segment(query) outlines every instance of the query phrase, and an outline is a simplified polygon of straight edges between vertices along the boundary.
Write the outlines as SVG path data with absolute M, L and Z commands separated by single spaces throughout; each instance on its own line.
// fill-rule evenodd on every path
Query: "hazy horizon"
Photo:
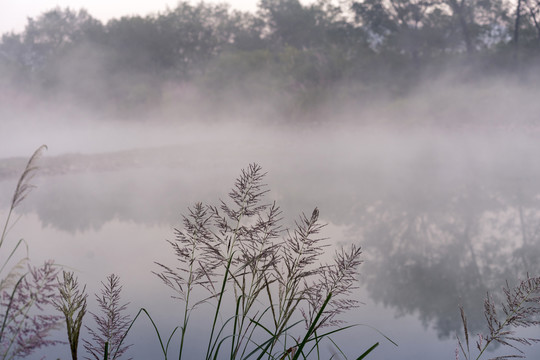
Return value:
M 384 0 L 323 1 L 309 4 L 295 0 L 260 0 L 257 13 L 239 13 L 213 3 L 137 2 L 137 8 L 125 2 L 57 1 L 58 8 L 26 0 L 7 8 L 0 16 L 20 21 L 22 12 L 35 18 L 0 41 L 0 219 L 8 216 L 13 190 L 30 154 L 43 143 L 47 146 L 31 184 L 37 186 L 14 212 L 18 219 L 4 246 L 25 238 L 32 264 L 53 258 L 66 269 L 77 271 L 81 284 L 88 284 L 90 310 L 97 309 L 93 294 L 111 272 L 120 276 L 131 316 L 141 307 L 147 308 L 165 333 L 183 322 L 178 302 L 155 275 L 156 263 L 175 261 L 168 240 L 173 240 L 195 203 L 202 202 L 219 210 L 242 170 L 254 163 L 261 165 L 269 188 L 263 202 L 281 206 L 283 220 L 279 235 L 285 237 L 302 215 L 319 214 L 329 245 L 316 268 L 326 269 L 336 249 L 355 244 L 363 249 L 357 288 L 351 296 L 363 304 L 342 318 L 361 325 L 339 335 L 347 354 L 356 356 L 378 341 L 381 345 L 367 359 L 456 359 L 456 337 L 463 329 L 459 306 L 467 311 L 470 334 L 486 330 L 483 303 L 488 292 L 501 299 L 503 286 L 540 273 L 540 101 L 540 26 L 540 4 L 528 2 L 516 22 L 513 3 L 506 0 L 470 0 L 455 8 L 455 1 L 427 2 L 403 0 L 405 16 Z M 134 359 L 157 358 L 161 350 L 150 323 L 141 319 L 128 338 Z M 201 357 L 208 334 L 210 304 L 195 315 L 185 356 Z M 61 345 L 37 352 L 29 360 L 55 356 L 68 357 L 69 346 Z M 259 234 L 247 229 L 241 246 L 250 247 Z M 228 228 L 213 217 L 211 237 Z M 531 359 L 540 357 L 539 344 L 524 349 Z M 226 292 L 227 311 L 234 308 L 233 292 Z M 519 334 L 540 338 L 537 326 Z M 267 268 L 278 280 L 284 267 Z M 237 226 L 259 224 L 258 219 L 241 220 Z M 494 356 L 508 354 L 503 346 L 494 347 Z M 335 353 L 332 343 L 324 344 L 323 354 Z M 180 345 L 176 336 L 170 345 L 173 355 Z M 373 328 L 381 331 L 399 344 L 397 348 Z M 53 335 L 65 340 L 65 328 Z M 269 258 L 287 258 L 285 251 Z M 95 326 L 88 314 L 85 325 Z M 238 213 L 224 211 L 231 219 Z

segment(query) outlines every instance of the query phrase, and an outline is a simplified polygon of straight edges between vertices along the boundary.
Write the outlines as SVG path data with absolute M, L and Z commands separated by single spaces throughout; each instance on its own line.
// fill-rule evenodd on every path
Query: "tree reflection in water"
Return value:
M 366 257 L 362 272 L 368 294 L 361 294 L 389 307 L 399 315 L 414 314 L 427 326 L 433 327 L 440 338 L 450 338 L 462 328 L 458 305 L 464 306 L 471 332 L 479 331 L 485 324 L 482 306 L 487 291 L 499 296 L 507 279 L 511 287 L 528 274 L 540 276 L 540 168 L 534 164 L 539 147 L 537 140 L 519 136 L 495 138 L 472 136 L 468 140 L 448 135 L 438 138 L 381 136 L 369 143 L 370 135 L 352 134 L 321 147 L 318 138 L 303 140 L 301 150 L 284 146 L 264 154 L 258 145 L 237 150 L 272 166 L 268 166 L 269 180 L 278 195 L 284 213 L 293 214 L 318 206 L 324 210 L 324 220 L 348 229 L 350 238 L 360 241 Z M 32 206 L 44 224 L 72 232 L 98 229 L 111 218 L 145 224 L 176 223 L 179 210 L 194 202 L 218 197 L 223 188 L 219 185 L 223 178 L 234 178 L 237 167 L 230 154 L 212 162 L 205 158 L 194 158 L 176 165 L 169 163 L 157 166 L 155 160 L 169 156 L 170 149 L 153 155 L 147 165 L 94 173 L 84 172 L 44 178 Z M 358 139 L 363 139 L 362 148 Z
M 364 248 L 368 257 L 364 269 L 369 293 L 374 300 L 396 309 L 399 316 L 416 312 L 425 326 L 432 325 L 440 338 L 448 337 L 463 329 L 457 305 L 462 305 L 468 314 L 469 328 L 472 332 L 481 330 L 485 323 L 483 311 L 483 300 L 488 292 L 502 295 L 500 290 L 507 279 L 511 285 L 528 273 L 535 275 L 540 273 L 540 203 L 537 189 L 532 187 L 526 188 L 518 182 L 504 182 L 505 187 L 493 182 L 475 181 L 434 192 L 427 183 L 409 183 L 406 191 L 398 193 L 389 193 L 387 197 L 366 207 L 357 230 L 364 239 Z

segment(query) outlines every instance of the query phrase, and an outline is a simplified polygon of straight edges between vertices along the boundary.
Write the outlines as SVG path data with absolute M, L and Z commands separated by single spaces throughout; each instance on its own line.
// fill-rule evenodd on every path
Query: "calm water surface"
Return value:
M 356 299 L 365 303 L 344 317 L 351 323 L 360 323 L 375 327 L 398 343 L 397 348 L 368 326 L 358 326 L 336 337 L 351 358 L 377 342 L 382 343 L 369 359 L 455 359 L 455 333 L 461 329 L 459 305 L 463 305 L 467 311 L 472 332 L 482 331 L 484 324 L 482 305 L 487 290 L 500 296 L 506 280 L 513 284 L 527 273 L 540 276 L 540 169 L 538 158 L 540 147 L 534 137 L 517 132 L 482 133 L 409 131 L 405 132 L 358 129 L 338 129 L 322 131 L 239 133 L 231 139 L 199 139 L 160 148 L 102 155 L 45 156 L 42 160 L 42 176 L 35 178 L 37 188 L 18 210 L 22 217 L 10 235 L 11 240 L 23 237 L 28 241 L 31 259 L 36 263 L 50 258 L 75 271 L 90 293 L 98 291 L 100 282 L 111 272 L 122 278 L 125 298 L 133 314 L 141 307 L 148 308 L 163 332 L 168 333 L 180 322 L 180 305 L 170 298 L 171 292 L 150 272 L 159 270 L 153 261 L 172 264 L 173 256 L 165 239 L 171 239 L 185 209 L 199 200 L 213 205 L 226 197 L 241 169 L 253 162 L 259 163 L 268 174 L 265 180 L 271 191 L 266 199 L 277 201 L 284 213 L 284 224 L 289 227 L 302 211 L 309 215 L 316 205 L 320 210 L 321 219 L 328 224 L 323 233 L 336 246 L 358 243 L 364 250 Z M 135 343 L 130 352 L 135 359 L 158 359 L 160 352 L 159 345 L 149 323 L 144 318 L 135 327 L 128 341 Z M 208 337 L 208 308 L 194 315 L 186 357 L 198 359 Z M 16 181 L 15 177 L 6 177 L 0 184 L 1 211 L 4 216 Z M 66 346 L 40 352 L 50 358 L 70 358 Z M 525 348 L 529 359 L 540 359 L 540 346 Z M 527 335 L 540 337 L 540 328 L 528 330 Z M 493 355 L 507 353 L 499 348 Z M 93 298 L 89 310 L 96 310 Z

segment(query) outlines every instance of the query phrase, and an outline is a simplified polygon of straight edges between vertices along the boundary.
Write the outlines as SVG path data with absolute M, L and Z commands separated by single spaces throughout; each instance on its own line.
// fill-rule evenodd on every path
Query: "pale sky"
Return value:
M 27 21 L 27 17 L 36 17 L 46 11 L 54 8 L 58 6 L 62 8 L 68 7 L 74 10 L 84 8 L 93 16 L 104 22 L 110 19 L 126 15 L 145 15 L 164 11 L 167 7 L 174 8 L 179 0 L 0 0 L 0 34 L 12 31 L 19 32 L 23 30 Z M 220 3 L 225 2 L 230 4 L 232 8 L 243 10 L 253 11 L 257 8 L 258 0 L 204 0 L 208 3 Z M 189 2 L 196 4 L 199 0 L 189 0 Z

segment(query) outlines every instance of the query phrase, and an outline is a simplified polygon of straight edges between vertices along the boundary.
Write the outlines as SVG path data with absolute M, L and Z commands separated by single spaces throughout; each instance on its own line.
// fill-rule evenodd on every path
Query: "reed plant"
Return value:
M 102 282 L 102 288 L 100 294 L 95 296 L 102 314 L 97 314 L 90 312 L 97 326 L 97 331 L 90 327 L 86 327 L 91 337 L 91 341 L 84 339 L 84 347 L 90 356 L 85 359 L 94 360 L 116 360 L 121 358 L 122 356 L 131 346 L 123 344 L 124 334 L 126 334 L 132 319 L 126 312 L 128 303 L 121 304 L 121 295 L 122 287 L 120 284 L 120 279 L 116 274 L 112 274 L 107 277 L 106 282 Z
M 79 283 L 73 272 L 69 272 L 63 271 L 63 279 L 59 281 L 60 300 L 55 303 L 55 308 L 63 314 L 66 324 L 67 334 L 71 352 L 72 360 L 78 360 L 78 348 L 80 332 L 87 307 L 87 301 L 86 286 L 79 290 Z
M 329 243 L 320 233 L 324 226 L 319 220 L 319 211 L 316 207 L 309 216 L 301 215 L 293 229 L 282 229 L 282 212 L 275 202 L 265 202 L 268 188 L 263 182 L 265 175 L 258 164 L 250 164 L 237 179 L 227 201 L 220 201 L 218 206 L 196 203 L 182 219 L 183 227 L 175 230 L 175 239 L 169 241 L 178 262 L 172 266 L 157 262 L 160 270 L 155 273 L 175 294 L 182 304 L 182 321 L 164 345 L 156 325 L 152 322 L 157 332 L 165 359 L 167 359 L 170 342 L 176 330 L 180 329 L 179 360 L 183 356 L 190 318 L 194 310 L 210 302 L 215 308 L 204 359 L 296 359 L 319 355 L 319 346 L 322 340 L 348 327 L 335 328 L 324 331 L 323 327 L 343 324 L 338 315 L 359 305 L 350 295 L 356 284 L 361 251 L 356 245 L 337 251 L 331 265 L 320 261 Z M 233 301 L 234 309 L 228 317 L 224 315 L 226 298 Z M 305 325 L 304 336 L 292 336 L 301 333 L 298 328 L 302 321 Z M 199 297 L 196 288 L 202 289 L 205 295 Z
M 513 354 L 498 356 L 491 359 L 500 360 L 526 358 L 519 345 L 529 345 L 540 342 L 540 338 L 530 338 L 516 335 L 516 328 L 524 328 L 540 325 L 540 277 L 530 277 L 528 274 L 525 280 L 520 281 L 518 285 L 512 288 L 507 284 L 503 289 L 505 300 L 501 307 L 504 316 L 500 316 L 492 296 L 488 293 L 484 303 L 484 312 L 488 330 L 488 334 L 479 334 L 474 346 L 476 353 L 471 354 L 471 346 L 470 335 L 464 310 L 460 308 L 461 315 L 464 331 L 464 343 L 458 336 L 458 349 L 456 349 L 456 360 L 458 360 L 461 353 L 466 360 L 480 360 L 491 346 L 497 343 L 513 350 Z
M 122 288 L 119 277 L 112 273 L 102 284 L 102 288 L 99 294 L 94 294 L 101 313 L 88 312 L 92 315 L 97 329 L 85 326 L 91 340 L 85 339 L 83 341 L 87 355 L 84 359 L 95 360 L 116 360 L 121 358 L 131 345 L 124 345 L 123 340 L 131 321 L 130 316 L 126 314 L 127 304 L 121 304 L 121 296 Z M 84 317 L 87 312 L 87 302 L 86 285 L 80 290 L 78 281 L 73 272 L 63 271 L 63 279 L 58 279 L 61 299 L 55 303 L 56 309 L 64 314 L 72 360 L 76 360 L 78 356 L 78 349 L 79 339 Z
M 13 226 L 18 219 L 13 220 L 15 210 L 35 186 L 31 182 L 38 169 L 37 161 L 47 146 L 43 145 L 35 151 L 28 161 L 19 179 L 9 207 L 0 238 L 0 254 L 3 258 L 0 269 L 0 359 L 10 359 L 28 356 L 40 348 L 61 343 L 50 338 L 51 332 L 59 327 L 61 322 L 61 316 L 51 315 L 48 311 L 58 299 L 57 284 L 56 280 L 59 270 L 53 261 L 46 261 L 42 266 L 34 266 L 29 262 L 27 245 L 25 255 L 21 255 L 26 243 L 22 238 L 12 245 L 8 236 Z
M 205 359 L 230 358 L 306 359 L 319 345 L 321 340 L 345 328 L 323 332 L 322 327 L 340 324 L 338 316 L 341 312 L 356 307 L 358 303 L 348 297 L 354 288 L 361 252 L 357 246 L 336 252 L 334 264 L 324 264 L 319 261 L 327 244 L 319 234 L 324 225 L 319 222 L 319 212 L 316 208 L 309 217 L 302 215 L 293 230 L 282 230 L 281 225 L 281 211 L 275 203 L 264 203 L 263 199 L 268 191 L 262 181 L 265 175 L 259 165 L 251 164 L 238 178 L 229 196 L 229 202 L 222 201 L 219 206 L 196 204 L 183 219 L 183 228 L 176 231 L 176 238 L 170 242 L 178 262 L 175 267 L 158 263 L 161 270 L 155 274 L 176 292 L 177 297 L 183 301 L 183 318 L 180 327 L 180 347 L 178 357 L 182 356 L 191 313 L 201 305 L 213 301 L 215 308 Z M 86 287 L 80 288 L 74 273 L 64 271 L 60 280 L 58 266 L 52 261 L 45 262 L 41 267 L 33 267 L 28 260 L 28 255 L 16 258 L 26 243 L 21 238 L 5 255 L 0 270 L 0 359 L 10 359 L 28 356 L 41 347 L 63 343 L 49 338 L 50 332 L 59 328 L 64 318 L 72 359 L 77 359 L 80 333 L 87 307 Z M 125 313 L 127 305 L 120 302 L 121 288 L 119 278 L 113 274 L 108 277 L 97 300 L 102 315 L 91 313 L 97 325 L 97 330 L 86 327 L 92 339 L 84 341 L 84 347 L 93 359 L 119 359 L 130 346 L 122 344 L 138 315 L 145 312 L 154 325 L 166 360 L 173 332 L 164 346 L 157 327 L 146 310 L 142 309 L 133 321 Z M 14 211 L 34 187 L 31 181 L 37 170 L 36 162 L 47 146 L 41 146 L 30 158 L 17 184 L 0 238 L 0 251 L 8 246 L 8 235 L 14 223 Z M 218 322 L 225 310 L 225 296 L 230 296 L 235 304 L 234 314 L 224 321 Z M 303 315 L 305 327 L 304 336 L 292 337 L 292 329 L 303 323 L 297 317 Z M 207 295 L 198 299 L 193 291 L 196 287 L 203 288 Z M 55 307 L 62 315 L 50 315 L 47 310 Z M 376 347 L 378 342 L 360 356 L 364 357 Z M 257 341 L 262 333 L 267 340 Z

